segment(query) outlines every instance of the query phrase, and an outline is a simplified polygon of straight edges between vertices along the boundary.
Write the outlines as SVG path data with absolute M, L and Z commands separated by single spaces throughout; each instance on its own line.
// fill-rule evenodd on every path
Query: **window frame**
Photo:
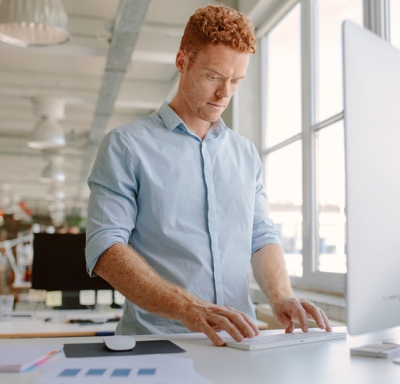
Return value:
M 303 277 L 291 277 L 292 286 L 296 287 L 342 294 L 345 292 L 345 274 L 324 272 L 318 271 L 316 261 L 319 254 L 318 211 L 317 181 L 316 177 L 317 163 L 316 153 L 318 132 L 345 118 L 344 111 L 338 113 L 320 122 L 316 122 L 317 85 L 316 81 L 318 72 L 316 57 L 316 25 L 317 0 L 287 0 L 257 31 L 260 50 L 261 105 L 261 156 L 265 170 L 268 159 L 268 155 L 298 140 L 302 140 L 302 187 L 303 205 L 302 209 L 303 219 Z M 295 135 L 267 149 L 265 137 L 267 133 L 266 121 L 267 89 L 267 68 L 268 35 L 297 4 L 300 4 L 301 40 L 301 70 L 302 104 L 302 131 Z M 363 25 L 376 33 L 386 40 L 390 40 L 390 19 L 389 0 L 363 0 Z

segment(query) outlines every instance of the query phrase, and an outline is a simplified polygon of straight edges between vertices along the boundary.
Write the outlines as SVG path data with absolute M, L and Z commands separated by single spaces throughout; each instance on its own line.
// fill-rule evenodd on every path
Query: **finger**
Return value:
M 277 314 L 276 317 L 278 321 L 282 326 L 285 330 L 285 333 L 292 333 L 294 329 L 294 324 L 291 318 L 290 318 L 286 315 L 283 313 L 281 314 Z
M 249 316 L 248 316 L 244 313 L 243 312 L 239 312 L 244 319 L 247 323 L 252 329 L 255 335 L 259 335 L 259 330 L 257 325 L 251 320 Z
M 326 314 L 320 309 L 321 315 L 323 317 L 325 325 L 323 329 L 324 329 L 329 332 L 333 331 L 328 318 Z
M 331 331 L 332 331 L 329 321 L 326 315 L 323 310 L 311 303 L 305 300 L 300 300 L 300 301 L 304 308 L 307 312 L 309 317 L 311 317 L 316 323 L 319 328 L 324 330 Z
M 217 325 L 220 329 L 225 331 L 233 338 L 237 341 L 239 342 L 243 340 L 245 336 L 240 332 L 240 331 L 227 317 L 217 314 L 210 318 L 209 325 L 212 326 Z
M 200 330 L 202 332 L 211 340 L 213 344 L 220 347 L 225 345 L 224 341 L 221 339 L 213 329 L 213 328 L 209 326 L 205 321 L 204 323 Z
M 322 315 L 323 311 L 312 303 L 307 301 L 308 300 L 300 300 L 301 305 L 302 305 L 306 312 L 308 316 L 312 318 L 320 329 L 326 329 L 326 324 L 327 318 L 323 316 Z
M 303 332 L 308 332 L 308 327 L 307 314 L 305 310 L 299 301 L 295 301 L 292 309 L 293 315 L 292 317 L 298 319 L 301 328 Z
M 231 321 L 233 323 L 237 326 L 241 333 L 246 337 L 251 338 L 259 334 L 258 328 L 248 316 L 244 313 L 235 309 L 230 307 L 225 307 L 231 312 L 227 312 L 226 315 Z
M 286 324 L 288 324 L 285 328 L 285 333 L 292 333 L 294 330 L 294 324 L 292 320 L 288 319 L 288 323 Z

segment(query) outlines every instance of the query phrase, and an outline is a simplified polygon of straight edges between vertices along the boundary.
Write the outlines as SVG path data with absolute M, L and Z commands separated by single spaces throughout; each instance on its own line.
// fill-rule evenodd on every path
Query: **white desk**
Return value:
M 400 365 L 395 364 L 388 360 L 374 358 L 356 357 L 350 357 L 349 348 L 371 342 L 375 342 L 381 338 L 400 338 L 400 327 L 393 331 L 383 332 L 367 336 L 355 337 L 349 336 L 347 340 L 343 339 L 301 345 L 249 352 L 225 347 L 214 347 L 204 335 L 196 334 L 153 336 L 136 336 L 137 340 L 162 339 L 169 339 L 187 351 L 173 356 L 193 359 L 195 369 L 214 383 L 228 384 L 298 384 L 396 384 L 400 383 Z M 0 340 L 0 346 L 6 344 L 39 344 L 100 342 L 101 337 L 74 337 L 76 338 L 40 339 L 26 339 Z M 30 372 L 20 373 L 6 373 L 0 374 L 0 383 L 5 384 L 26 384 L 40 375 L 40 367 Z M 64 355 L 61 353 L 52 359 L 65 359 Z M 277 331 L 264 331 L 261 333 L 273 333 Z M 339 332 L 344 328 L 337 328 Z
M 67 316 L 71 316 L 84 319 L 89 318 L 96 320 L 111 318 L 122 315 L 122 309 L 111 312 L 102 313 L 86 310 L 54 310 L 27 312 L 26 313 L 31 315 L 31 318 L 17 317 L 9 321 L 0 320 L 0 339 L 18 338 L 59 337 L 84 336 L 93 336 L 99 333 L 109 333 L 114 332 L 118 322 L 107 322 L 103 324 L 74 324 L 68 323 Z M 23 313 L 15 311 L 15 315 L 22 315 Z M 46 318 L 50 321 L 45 321 Z

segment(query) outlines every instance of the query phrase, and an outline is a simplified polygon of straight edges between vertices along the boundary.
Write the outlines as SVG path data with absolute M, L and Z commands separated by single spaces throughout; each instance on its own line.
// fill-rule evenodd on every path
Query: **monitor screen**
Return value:
M 373 33 L 346 21 L 343 25 L 344 93 L 346 189 L 348 271 L 347 276 L 347 326 L 350 334 L 360 334 L 400 326 L 400 131 L 400 51 Z
M 86 234 L 55 234 L 39 233 L 34 235 L 33 246 L 32 285 L 34 289 L 69 291 L 112 289 L 111 285 L 98 276 L 93 278 L 89 277 L 86 269 L 85 252 L 85 248 Z

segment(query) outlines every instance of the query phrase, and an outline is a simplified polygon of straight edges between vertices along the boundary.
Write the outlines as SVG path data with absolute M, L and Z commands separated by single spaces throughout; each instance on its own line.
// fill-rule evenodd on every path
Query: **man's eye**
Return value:
M 208 78 L 211 80 L 217 80 L 220 79 L 216 76 L 212 75 L 208 75 Z

